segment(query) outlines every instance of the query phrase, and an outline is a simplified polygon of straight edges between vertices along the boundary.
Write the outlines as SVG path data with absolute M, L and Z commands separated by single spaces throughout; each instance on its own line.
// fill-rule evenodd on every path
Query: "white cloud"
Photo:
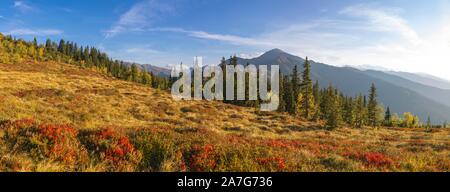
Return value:
M 400 9 L 386 8 L 385 9 L 379 8 L 372 8 L 365 5 L 358 5 L 354 6 L 351 6 L 344 9 L 338 13 L 356 17 L 361 17 L 366 18 L 370 25 L 372 29 L 376 31 L 387 32 L 392 32 L 396 33 L 406 40 L 413 44 L 420 44 L 421 40 L 415 30 L 408 25 L 407 21 L 398 15 L 398 12 L 400 12 Z
M 426 72 L 449 80 L 450 66 L 450 18 L 425 34 L 419 34 L 414 28 L 410 26 L 405 18 L 401 17 L 401 9 L 372 7 L 365 5 L 357 5 L 344 8 L 339 13 L 347 18 L 337 20 L 321 19 L 307 23 L 296 24 L 252 37 L 243 37 L 220 34 L 211 34 L 207 32 L 198 31 L 172 30 L 185 33 L 196 38 L 211 39 L 241 45 L 250 45 L 265 49 L 277 47 L 303 57 L 308 56 L 317 61 L 341 66 L 348 65 L 371 65 L 396 70 L 412 72 Z
M 450 26 L 450 18 L 436 27 L 431 29 L 426 33 L 420 33 L 412 27 L 402 15 L 402 10 L 397 8 L 390 8 L 365 5 L 358 5 L 346 7 L 338 12 L 341 16 L 336 19 L 319 19 L 304 23 L 287 26 L 257 35 L 248 37 L 226 34 L 220 34 L 197 30 L 188 30 L 180 28 L 152 28 L 150 24 L 152 20 L 137 13 L 142 11 L 142 5 L 137 5 L 122 16 L 109 35 L 113 35 L 124 30 L 158 31 L 182 33 L 192 37 L 225 42 L 236 45 L 247 45 L 262 49 L 280 48 L 296 55 L 309 57 L 317 61 L 340 66 L 351 65 L 366 65 L 377 66 L 394 70 L 429 73 L 449 80 L 450 64 Z M 249 54 L 242 54 L 243 57 L 254 57 Z
M 131 7 L 130 9 L 120 16 L 119 20 L 109 29 L 105 31 L 105 35 L 107 38 L 112 37 L 120 33 L 128 31 L 141 31 L 145 28 L 150 26 L 155 20 L 159 19 L 162 14 L 172 11 L 172 7 L 166 4 L 160 2 L 156 0 L 147 0 L 136 4 Z
M 126 49 L 125 52 L 129 53 L 144 54 L 157 54 L 161 53 L 160 51 L 148 48 L 128 48 L 130 49 Z
M 44 36 L 59 35 L 63 33 L 63 31 L 56 29 L 34 29 L 23 28 L 19 29 L 14 29 L 6 32 L 2 32 L 2 33 L 10 35 L 19 35 L 17 36 L 23 35 L 42 36 Z
M 233 35 L 225 34 L 221 34 L 209 33 L 204 31 L 192 30 L 187 30 L 180 28 L 151 28 L 146 30 L 149 31 L 171 32 L 184 33 L 192 37 L 194 37 L 204 39 L 214 40 L 227 42 L 232 44 L 241 45 L 250 45 L 269 46 L 277 46 L 277 44 L 273 44 L 273 43 L 261 40 L 250 38 Z
M 255 58 L 260 56 L 265 53 L 263 52 L 257 52 L 253 53 L 239 53 L 237 56 L 241 58 L 248 59 Z
M 19 10 L 20 12 L 25 13 L 29 12 L 34 10 L 34 8 L 30 5 L 27 3 L 23 1 L 17 0 L 16 2 L 15 0 L 13 7 Z

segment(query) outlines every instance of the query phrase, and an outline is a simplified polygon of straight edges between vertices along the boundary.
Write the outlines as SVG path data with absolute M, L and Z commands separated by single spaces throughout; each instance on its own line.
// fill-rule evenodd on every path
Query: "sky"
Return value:
M 36 36 L 41 43 L 47 38 L 58 40 L 62 38 L 83 45 L 95 46 L 108 53 L 112 58 L 144 64 L 150 64 L 164 67 L 182 62 L 192 64 L 194 56 L 202 56 L 205 64 L 218 64 L 221 58 L 233 55 L 247 58 L 256 57 L 273 48 L 278 48 L 294 55 L 337 66 L 360 66 L 401 71 L 426 73 L 450 80 L 450 10 L 450 0 L 435 0 L 421 1 L 399 0 L 372 1 L 350 0 L 331 1 L 327 0 L 148 0 L 2 0 L 0 4 L 0 32 L 29 40 Z

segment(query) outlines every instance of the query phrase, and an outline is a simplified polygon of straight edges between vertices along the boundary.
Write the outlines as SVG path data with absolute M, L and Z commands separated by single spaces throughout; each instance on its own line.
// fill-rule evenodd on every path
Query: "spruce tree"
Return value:
M 138 82 L 139 78 L 139 69 L 138 69 L 136 64 L 132 64 L 131 66 L 130 73 L 131 71 L 130 77 L 131 75 L 131 79 L 130 80 L 134 82 Z
M 293 72 L 291 77 L 291 81 L 290 85 L 292 90 L 291 103 L 290 110 L 289 110 L 292 114 L 296 114 L 297 110 L 297 98 L 300 92 L 299 91 L 299 84 L 300 86 L 298 70 L 297 65 L 296 65 L 293 70 Z
M 392 117 L 390 109 L 390 107 L 388 106 L 385 113 L 384 121 L 384 125 L 387 126 L 392 126 Z
M 366 108 L 364 104 L 364 96 L 362 96 L 361 94 L 357 97 L 356 102 L 356 103 L 354 107 L 355 121 L 354 126 L 358 128 L 359 128 L 363 127 L 366 123 Z
M 377 126 L 377 106 L 378 106 L 376 89 L 375 84 L 372 83 L 369 93 L 368 112 L 368 118 L 369 124 L 370 126 L 375 127 Z
M 286 95 L 285 90 L 286 92 L 284 85 L 285 87 L 284 78 L 283 76 L 280 71 L 280 75 L 279 90 L 279 103 L 278 112 L 285 112 L 286 110 L 286 106 L 285 93 Z
M 319 120 L 321 114 L 320 105 L 321 100 L 320 93 L 320 88 L 318 80 L 316 80 L 315 84 L 313 86 L 313 94 L 315 106 L 314 111 L 314 115 L 313 120 L 317 121 L 318 120 Z
M 300 92 L 298 98 L 299 99 L 297 105 L 299 115 L 308 120 L 310 120 L 313 118 L 314 114 L 315 102 L 314 104 L 313 86 L 312 81 L 310 77 L 310 63 L 307 57 L 306 59 L 303 67 L 302 82 Z
M 336 90 L 330 85 L 328 89 L 327 90 L 327 100 L 326 102 L 328 106 L 329 110 L 327 110 L 326 115 L 326 125 L 327 129 L 332 130 L 339 127 L 340 126 L 341 118 L 340 119 L 341 114 L 340 107 L 340 103 L 338 95 L 336 95 Z

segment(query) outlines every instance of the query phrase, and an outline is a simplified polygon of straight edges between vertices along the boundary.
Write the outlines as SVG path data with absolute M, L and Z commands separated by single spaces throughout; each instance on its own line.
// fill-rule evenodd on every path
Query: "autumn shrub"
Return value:
M 129 136 L 137 149 L 142 152 L 142 160 L 139 166 L 139 169 L 145 171 L 186 171 L 186 166 L 183 160 L 183 153 L 180 148 L 180 146 L 176 146 L 175 142 L 176 138 L 172 132 L 168 132 L 163 130 L 152 129 L 150 130 L 146 130 L 136 131 Z
M 358 152 L 354 153 L 348 153 L 344 155 L 352 159 L 361 161 L 366 165 L 370 167 L 381 168 L 389 168 L 393 166 L 394 165 L 394 161 L 392 159 L 381 153 L 375 152 Z
M 135 171 L 137 167 L 141 160 L 141 154 L 132 144 L 127 136 L 114 130 L 111 128 L 102 129 L 93 131 L 85 131 L 79 138 L 86 147 L 90 154 L 93 159 L 97 160 L 97 163 L 103 163 L 107 164 L 107 171 Z
M 3 139 L 8 143 L 8 147 L 13 151 L 24 152 L 37 161 L 48 160 L 63 163 L 63 164 L 75 169 L 81 169 L 84 164 L 88 161 L 88 157 L 86 151 L 77 139 L 78 131 L 72 127 L 68 125 L 44 124 L 37 125 L 34 120 L 28 119 L 21 119 L 23 120 L 11 121 L 7 121 L 2 123 L 1 127 L 5 132 Z
M 210 172 L 215 170 L 217 165 L 218 154 L 216 152 L 215 154 L 215 149 L 214 145 L 210 144 L 207 144 L 203 145 L 194 145 L 190 152 L 189 163 L 189 167 L 191 171 L 202 172 Z
M 274 169 L 270 171 L 282 171 L 285 169 L 286 165 L 285 159 L 282 157 L 267 157 L 263 158 L 256 158 L 256 161 L 261 165 L 269 168 L 270 169 Z

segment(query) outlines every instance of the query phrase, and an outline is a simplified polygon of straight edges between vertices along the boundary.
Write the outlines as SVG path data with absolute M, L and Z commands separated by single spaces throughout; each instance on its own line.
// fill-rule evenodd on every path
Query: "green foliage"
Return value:
M 372 84 L 369 92 L 369 96 L 368 111 L 368 122 L 370 126 L 375 127 L 378 125 L 377 116 L 377 105 L 378 107 L 377 97 L 376 88 L 374 84 Z
M 52 61 L 77 65 L 81 67 L 91 68 L 100 72 L 103 72 L 116 78 L 120 79 L 149 85 L 155 88 L 164 89 L 168 89 L 170 86 L 169 79 L 165 77 L 160 77 L 152 75 L 145 71 L 140 69 L 136 64 L 128 65 L 121 61 L 113 60 L 105 53 L 94 47 L 79 47 L 76 43 L 67 41 L 62 38 L 57 44 L 49 39 L 46 40 L 45 44 L 40 44 L 39 45 L 35 37 L 32 42 L 27 42 L 21 39 L 18 40 L 14 39 L 10 36 L 4 36 L 0 33 L 0 62 L 5 63 L 10 63 L 14 64 L 30 60 L 35 62 L 42 61 Z
M 302 82 L 300 92 L 298 95 L 297 104 L 297 114 L 298 114 L 302 117 L 308 120 L 312 120 L 314 118 L 315 106 L 315 99 L 313 93 L 313 86 L 312 81 L 310 77 L 310 64 L 308 60 L 308 58 L 306 58 L 304 65 L 304 70 L 302 76 Z

